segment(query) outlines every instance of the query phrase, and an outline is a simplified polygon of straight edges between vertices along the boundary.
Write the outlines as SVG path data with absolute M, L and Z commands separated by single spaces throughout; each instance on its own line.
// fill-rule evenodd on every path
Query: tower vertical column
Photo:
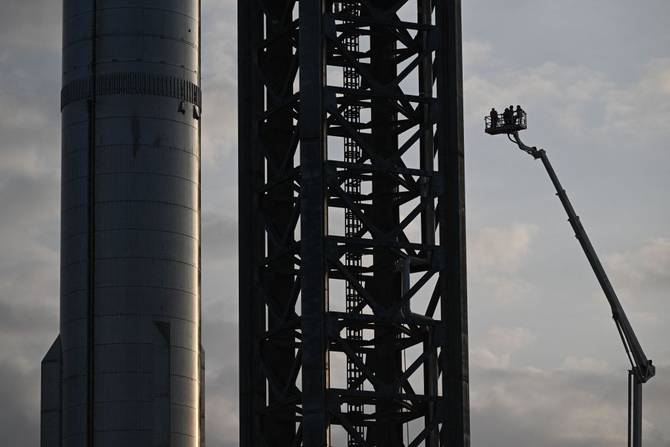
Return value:
M 296 192 L 299 137 L 298 132 L 298 102 L 295 90 L 298 65 L 297 3 L 293 0 L 281 0 L 270 2 L 250 1 L 240 2 L 238 6 L 239 133 L 240 299 L 240 443 L 246 446 L 297 446 L 301 435 L 300 396 L 295 382 L 300 373 L 303 348 L 297 336 L 301 324 L 296 308 L 301 286 L 301 277 L 297 262 L 299 254 L 297 225 L 300 214 L 300 204 Z
M 468 332 L 466 250 L 463 113 L 461 0 L 439 1 L 436 10 L 437 24 L 440 30 L 440 59 L 438 65 L 437 84 L 439 101 L 438 140 L 438 164 L 445 180 L 445 189 L 439 200 L 439 232 L 441 244 L 444 248 L 446 262 L 442 269 L 439 286 L 443 295 L 442 318 L 447 330 L 442 349 L 445 367 L 442 376 L 446 422 L 441 438 L 447 445 L 457 445 L 466 447 L 470 444 Z
M 300 265 L 302 282 L 301 293 L 303 359 L 302 368 L 303 424 L 303 447 L 319 447 L 327 445 L 329 441 L 327 408 L 328 366 L 326 330 L 326 312 L 328 308 L 327 267 L 326 257 L 327 211 L 325 160 L 327 156 L 326 145 L 324 98 L 324 85 L 326 81 L 323 30 L 325 0 L 300 1 L 299 59 L 300 63 L 300 111 L 299 116 L 300 138 L 300 200 L 301 220 Z
M 239 372 L 240 444 L 244 446 L 259 446 L 261 409 L 265 406 L 266 386 L 260 366 L 260 341 L 265 325 L 264 301 L 260 292 L 259 282 L 261 270 L 260 264 L 264 257 L 265 241 L 259 210 L 259 199 L 256 192 L 263 179 L 263 166 L 259 148 L 259 128 L 258 115 L 263 109 L 263 91 L 258 64 L 258 49 L 263 37 L 263 18 L 257 1 L 239 1 L 238 6 L 238 117 L 239 123 L 238 140 L 239 150 L 238 155 L 239 275 Z

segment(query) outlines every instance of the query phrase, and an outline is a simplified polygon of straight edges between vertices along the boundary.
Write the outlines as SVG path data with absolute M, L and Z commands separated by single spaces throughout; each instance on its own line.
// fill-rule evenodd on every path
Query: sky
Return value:
M 627 361 L 607 306 L 541 165 L 502 138 L 483 135 L 483 117 L 491 107 L 522 104 L 529 115 L 529 129 L 522 135 L 526 143 L 545 148 L 600 254 L 640 340 L 657 367 L 657 376 L 644 387 L 644 447 L 670 447 L 670 229 L 670 212 L 667 195 L 670 184 L 670 3 L 666 0 L 517 0 L 513 1 L 463 0 L 464 78 L 470 334 L 472 446 L 612 447 L 625 445 Z M 0 32 L 0 320 L 0 430 L 7 445 L 26 447 L 39 444 L 39 364 L 58 331 L 61 2 L 52 0 L 1 0 Z M 236 6 L 233 0 L 203 1 L 203 336 L 207 357 L 207 440 L 209 447 L 237 446 L 237 283 Z

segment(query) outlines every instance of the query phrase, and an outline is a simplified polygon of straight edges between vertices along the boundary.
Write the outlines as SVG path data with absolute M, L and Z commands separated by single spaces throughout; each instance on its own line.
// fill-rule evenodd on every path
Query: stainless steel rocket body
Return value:
M 61 333 L 43 363 L 42 445 L 70 447 L 154 446 L 191 447 L 203 445 L 202 353 L 200 339 L 200 0 L 64 0 L 63 22 L 61 289 Z

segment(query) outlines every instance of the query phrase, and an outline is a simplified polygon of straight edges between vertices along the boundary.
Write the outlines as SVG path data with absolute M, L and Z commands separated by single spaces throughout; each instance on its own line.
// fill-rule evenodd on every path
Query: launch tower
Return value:
M 241 447 L 410 446 L 469 447 L 469 427 L 460 0 L 238 0 L 239 48 L 240 377 Z

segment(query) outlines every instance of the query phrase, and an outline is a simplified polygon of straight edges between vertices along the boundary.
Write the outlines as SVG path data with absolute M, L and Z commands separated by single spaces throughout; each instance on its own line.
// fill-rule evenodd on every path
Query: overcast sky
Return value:
M 529 129 L 523 136 L 528 143 L 546 148 L 609 273 L 643 345 L 658 367 L 658 376 L 645 386 L 645 447 L 670 447 L 670 300 L 670 213 L 667 194 L 670 182 L 670 2 L 666 0 L 505 0 L 463 0 L 471 372 L 472 446 L 622 447 L 626 436 L 626 359 L 607 306 L 540 164 L 514 148 L 503 138 L 482 135 L 482 116 L 494 105 L 522 104 L 529 113 Z M 6 445 L 25 447 L 39 445 L 39 362 L 58 331 L 61 1 L 51 0 L 3 0 L 0 28 L 0 338 L 0 432 Z M 203 182 L 204 342 L 207 353 L 207 440 L 209 447 L 237 446 L 236 87 L 236 13 L 234 0 L 203 0 Z

